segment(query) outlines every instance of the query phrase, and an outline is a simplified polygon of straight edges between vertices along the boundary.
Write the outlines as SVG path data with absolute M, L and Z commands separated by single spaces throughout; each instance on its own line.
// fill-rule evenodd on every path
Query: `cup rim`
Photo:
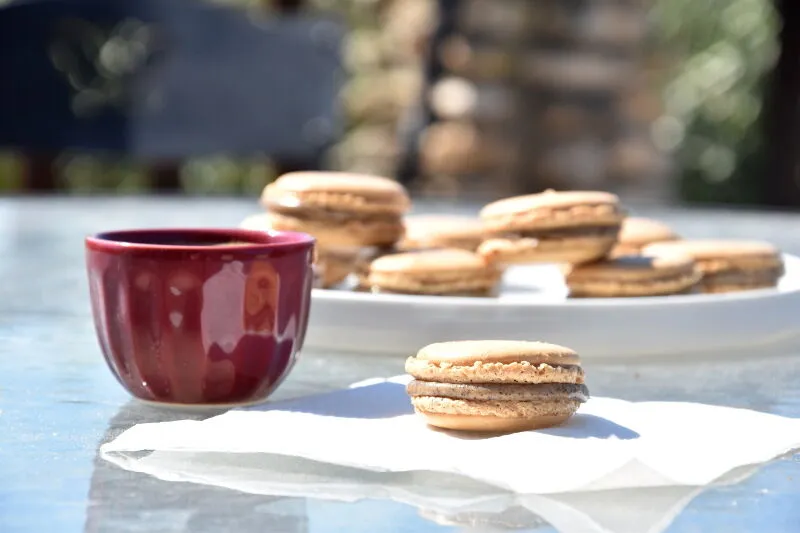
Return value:
M 247 252 L 288 251 L 306 249 L 315 244 L 316 240 L 313 236 L 302 232 L 275 230 L 255 230 L 239 228 L 174 227 L 138 228 L 109 230 L 87 236 L 84 244 L 92 250 L 112 252 L 128 251 L 133 252 L 164 251 L 206 253 L 224 251 L 228 253 L 239 251 Z M 137 242 L 130 240 L 125 240 L 124 236 L 145 235 L 174 234 L 203 235 L 212 238 L 229 239 L 234 240 L 238 237 L 247 242 L 235 242 L 222 246 L 210 244 L 169 244 Z M 285 242 L 254 242 L 249 239 L 265 238 L 265 234 L 271 237 L 288 237 Z

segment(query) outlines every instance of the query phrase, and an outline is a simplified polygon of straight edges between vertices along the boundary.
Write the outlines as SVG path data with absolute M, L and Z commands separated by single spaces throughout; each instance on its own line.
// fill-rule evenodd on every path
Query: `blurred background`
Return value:
M 793 208 L 800 205 L 797 159 L 800 32 L 800 7 L 770 0 L 206 0 L 17 0 L 0 0 L 0 194 L 46 193 L 103 194 L 184 193 L 202 195 L 257 195 L 276 175 L 289 169 L 326 168 L 397 177 L 417 195 L 439 198 L 490 198 L 551 189 L 606 189 L 652 201 L 739 204 Z

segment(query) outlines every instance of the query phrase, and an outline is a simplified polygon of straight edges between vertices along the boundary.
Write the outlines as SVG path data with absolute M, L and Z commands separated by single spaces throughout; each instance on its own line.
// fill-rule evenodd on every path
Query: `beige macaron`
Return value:
M 607 255 L 615 245 L 622 220 L 625 216 L 617 196 L 609 193 L 596 191 L 580 191 L 558 192 L 549 190 L 542 193 L 504 199 L 485 206 L 480 213 L 486 232 L 486 238 L 477 251 L 489 260 L 503 264 L 545 262 L 578 264 L 598 260 Z
M 319 275 L 321 288 L 331 288 L 343 282 L 355 270 L 359 253 L 359 248 L 317 248 L 315 266 Z
M 382 292 L 429 295 L 447 295 L 486 296 L 491 294 L 500 281 L 502 271 L 473 252 L 459 249 L 437 249 L 386 255 L 370 262 L 364 285 L 374 292 Z
M 784 264 L 780 251 L 770 243 L 760 241 L 738 240 L 685 240 L 680 241 L 656 243 L 645 247 L 643 253 L 649 255 L 684 254 L 693 258 L 702 276 L 699 286 L 700 292 L 711 293 L 721 293 L 775 287 L 784 273 Z
M 483 223 L 479 218 L 466 216 L 452 215 L 414 215 L 405 218 L 405 236 L 397 245 L 398 249 L 405 250 L 413 250 L 429 248 L 458 248 L 471 251 L 475 251 L 483 240 Z
M 670 226 L 662 222 L 650 218 L 638 217 L 628 217 L 623 220 L 617 242 L 610 255 L 630 255 L 639 253 L 643 247 L 653 243 L 679 240 L 680 236 L 675 233 Z
M 701 277 L 692 258 L 684 255 L 671 254 L 660 256 L 630 255 L 617 257 L 588 264 L 573 266 L 566 275 L 566 283 L 570 290 L 570 297 L 625 297 L 658 296 L 687 293 L 692 291 Z
M 392 245 L 404 235 L 403 216 L 410 207 L 410 201 L 404 186 L 390 179 L 376 176 L 336 172 L 295 172 L 283 175 L 264 189 L 260 201 L 268 209 L 270 223 L 273 229 L 305 232 L 314 236 L 320 246 L 337 247 L 381 246 Z
M 314 270 L 316 281 L 314 286 L 322 288 L 330 288 L 343 282 L 355 269 L 360 250 L 359 248 L 320 247 L 318 244 L 315 248 L 315 257 Z M 246 229 L 265 231 L 272 229 L 268 213 L 249 215 L 240 223 L 240 227 Z
M 405 370 L 414 378 L 406 388 L 415 409 L 431 426 L 459 430 L 498 432 L 521 431 L 558 425 L 569 419 L 588 398 L 588 391 L 584 383 L 584 374 L 579 356 L 569 348 L 549 343 L 501 340 L 444 342 L 428 345 L 406 361 Z

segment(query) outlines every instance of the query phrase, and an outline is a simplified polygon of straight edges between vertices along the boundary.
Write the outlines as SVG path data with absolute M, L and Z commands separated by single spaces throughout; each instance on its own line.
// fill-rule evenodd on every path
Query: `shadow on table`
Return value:
M 138 527 L 145 520 L 158 532 L 157 521 L 162 520 L 165 530 L 198 532 L 223 530 L 309 532 L 309 516 L 305 498 L 344 503 L 362 500 L 388 500 L 415 507 L 421 517 L 443 526 L 457 526 L 465 530 L 490 528 L 527 529 L 548 525 L 562 533 L 659 533 L 665 530 L 690 502 L 708 487 L 667 487 L 544 495 L 518 495 L 458 475 L 428 472 L 374 472 L 276 455 L 175 452 L 154 452 L 132 460 L 118 462 L 96 456 L 90 491 L 90 502 L 85 532 L 121 532 Z M 103 444 L 136 423 L 208 417 L 190 412 L 162 411 L 130 401 L 110 422 Z M 737 483 L 752 474 L 758 467 L 734 471 L 714 485 Z M 606 427 L 605 435 L 618 434 L 619 429 Z
M 380 387 L 363 386 L 350 389 L 346 397 L 342 395 L 340 390 L 298 399 L 297 402 L 290 400 L 281 403 L 280 407 L 282 411 L 300 412 L 325 416 L 348 418 L 373 419 L 380 419 L 412 414 L 414 411 L 403 383 L 382 382 Z M 274 404 L 266 403 L 259 405 L 247 407 L 243 410 L 254 411 L 269 410 L 274 408 Z

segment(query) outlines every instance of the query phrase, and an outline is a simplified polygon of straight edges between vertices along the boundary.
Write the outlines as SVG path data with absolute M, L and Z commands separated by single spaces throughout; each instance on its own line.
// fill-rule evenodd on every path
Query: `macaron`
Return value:
M 416 413 L 422 416 L 429 425 L 448 429 L 472 431 L 499 432 L 521 431 L 554 426 L 567 421 L 590 396 L 584 382 L 585 376 L 579 355 L 569 348 L 549 343 L 501 340 L 479 340 L 435 343 L 424 347 L 416 355 L 407 359 L 404 370 L 414 378 L 406 387 Z
M 641 217 L 628 217 L 623 220 L 616 244 L 612 251 L 611 255 L 629 255 L 639 253 L 644 246 L 658 242 L 665 242 L 679 240 L 680 236 L 675 233 L 670 226 L 657 220 Z
M 274 229 L 305 232 L 314 236 L 320 246 L 337 247 L 385 246 L 394 244 L 403 236 L 404 228 L 402 217 L 410 209 L 410 200 L 404 186 L 390 179 L 376 176 L 337 172 L 293 172 L 281 176 L 265 188 L 260 199 L 268 211 L 270 224 Z
M 784 263 L 779 249 L 767 242 L 743 240 L 703 240 L 699 239 L 657 243 L 644 247 L 643 253 L 649 255 L 682 254 L 693 258 L 702 276 L 699 286 L 699 291 L 707 293 L 721 293 L 775 287 L 784 273 Z
M 359 288 L 363 290 L 369 289 L 368 277 L 371 264 L 378 259 L 385 256 L 401 253 L 406 253 L 412 250 L 401 250 L 396 246 L 388 246 L 384 247 L 370 247 L 360 249 L 354 269 L 354 273 L 358 281 Z
M 363 284 L 374 292 L 383 292 L 428 295 L 486 296 L 491 294 L 500 281 L 501 270 L 475 253 L 459 249 L 437 249 L 386 255 L 371 262 Z
M 692 291 L 701 277 L 692 258 L 684 255 L 671 254 L 660 256 L 632 255 L 616 257 L 588 264 L 572 266 L 567 273 L 565 281 L 570 290 L 570 297 L 627 297 L 658 296 L 688 293 Z
M 430 248 L 456 248 L 475 251 L 483 240 L 483 223 L 479 218 L 466 216 L 452 215 L 417 215 L 405 217 L 405 236 L 397 245 L 398 249 L 407 250 L 412 250 Z
M 616 243 L 621 224 L 625 216 L 616 195 L 598 191 L 578 191 L 558 192 L 549 190 L 542 193 L 509 198 L 492 203 L 484 207 L 480 213 L 486 232 L 486 237 L 477 252 L 491 261 L 507 264 L 543 262 L 578 264 L 594 261 L 605 257 Z
M 320 276 L 319 285 L 322 288 L 331 288 L 343 282 L 355 270 L 359 252 L 359 248 L 317 248 L 317 252 L 315 266 Z
M 315 249 L 314 271 L 315 277 L 315 287 L 324 288 L 329 288 L 343 282 L 355 269 L 360 250 L 359 248 L 324 247 L 317 245 Z M 240 227 L 246 229 L 265 231 L 272 229 L 268 213 L 249 215 L 240 223 Z

